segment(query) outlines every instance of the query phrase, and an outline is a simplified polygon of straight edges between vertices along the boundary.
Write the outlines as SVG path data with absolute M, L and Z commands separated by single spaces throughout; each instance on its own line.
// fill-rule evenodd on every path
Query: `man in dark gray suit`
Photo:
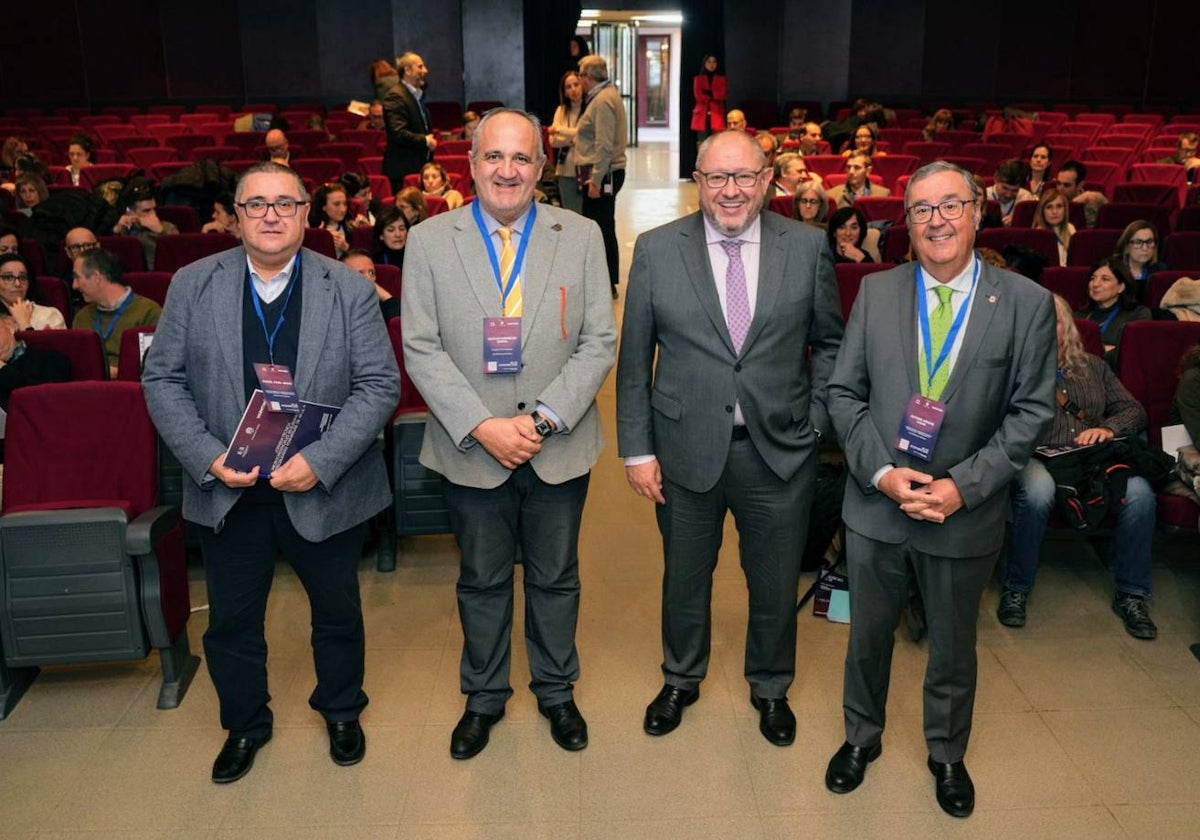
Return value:
M 383 172 L 388 178 L 395 193 L 403 188 L 405 175 L 418 173 L 431 156 L 437 144 L 427 107 L 423 100 L 428 74 L 428 70 L 421 57 L 414 52 L 407 52 L 397 58 L 398 77 L 395 73 L 386 73 L 384 67 L 376 67 L 376 92 L 383 105 L 386 136 L 387 141 L 383 158 Z
M 920 168 L 906 189 L 907 220 L 917 261 L 870 277 L 858 294 L 829 386 L 829 411 L 846 454 L 850 475 L 844 501 L 852 617 L 844 680 L 845 742 L 829 763 L 825 784 L 832 791 L 845 794 L 861 784 L 868 763 L 880 755 L 895 629 L 907 598 L 911 568 L 924 601 L 929 629 L 929 660 L 925 682 L 925 733 L 939 804 L 947 813 L 965 818 L 974 808 L 974 788 L 963 762 L 971 727 L 976 678 L 975 634 L 980 600 L 1003 542 L 1010 480 L 1026 465 L 1040 431 L 1054 411 L 1055 313 L 1050 293 L 1022 277 L 987 265 L 973 250 L 981 209 L 981 193 L 969 172 L 941 161 Z
M 646 711 L 644 730 L 662 736 L 679 726 L 683 708 L 696 700 L 709 663 L 712 573 L 716 565 L 727 510 L 734 513 L 751 601 L 744 670 L 765 739 L 781 747 L 793 743 L 796 723 L 785 696 L 794 676 L 797 628 L 795 607 L 801 558 L 816 476 L 818 434 L 831 432 L 825 407 L 825 387 L 841 337 L 842 321 L 832 261 L 819 231 L 762 209 L 772 174 L 760 146 L 746 133 L 733 130 L 711 136 L 700 146 L 695 173 L 702 211 L 639 236 L 630 277 L 617 379 L 619 449 L 633 490 L 655 502 L 665 559 L 662 625 L 665 685 Z
M 532 201 L 545 156 L 537 119 L 510 109 L 489 112 L 475 131 L 470 161 L 478 200 L 473 205 L 433 217 L 412 229 L 406 249 L 402 311 L 405 367 L 431 409 L 419 460 L 444 476 L 444 491 L 462 558 L 457 590 L 465 641 L 459 674 L 467 708 L 451 736 L 450 753 L 456 759 L 469 759 L 486 747 L 491 727 L 502 717 L 509 697 L 514 568 L 519 545 L 524 572 L 526 648 L 539 711 L 550 720 L 552 738 L 566 751 L 587 747 L 587 726 L 572 697 L 580 666 L 574 639 L 579 609 L 578 536 L 591 468 L 604 444 L 594 397 L 613 365 L 617 331 L 608 288 L 604 247 L 598 226 L 579 215 Z
M 377 437 L 399 401 L 399 375 L 372 284 L 346 267 L 302 247 L 307 193 L 295 171 L 270 161 L 250 167 L 237 185 L 236 202 L 244 246 L 201 259 L 175 273 L 142 379 L 151 417 L 186 473 L 182 514 L 199 526 L 210 605 L 205 651 L 228 737 L 213 766 L 213 782 L 228 783 L 243 777 L 272 733 L 263 621 L 276 558 L 281 550 L 294 567 L 312 606 L 312 644 L 318 682 L 308 703 L 326 719 L 333 761 L 346 766 L 363 758 L 366 742 L 357 718 L 368 701 L 362 689 L 365 643 L 357 575 L 365 520 L 390 502 L 390 491 Z M 340 412 L 319 440 L 301 449 L 267 477 L 227 467 L 224 456 L 252 392 L 259 386 L 255 363 L 287 365 L 300 400 L 340 407 Z

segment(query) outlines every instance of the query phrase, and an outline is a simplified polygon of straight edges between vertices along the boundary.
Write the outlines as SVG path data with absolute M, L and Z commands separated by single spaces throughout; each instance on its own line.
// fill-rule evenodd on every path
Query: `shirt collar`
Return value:
M 926 293 L 940 285 L 947 285 L 957 293 L 965 294 L 970 291 L 974 274 L 975 268 L 979 261 L 978 255 L 974 255 L 973 259 L 969 261 L 965 269 L 946 284 L 940 284 L 930 272 L 922 270 Z
M 411 85 L 406 81 L 402 79 L 404 85 L 417 100 L 423 99 L 423 89 Z
M 113 312 L 120 308 L 123 303 L 127 300 L 132 293 L 132 287 L 126 287 L 125 293 L 121 298 L 117 300 L 115 304 L 111 306 L 102 306 L 97 303 L 97 310 L 104 312 Z
M 489 236 L 494 236 L 500 227 L 504 226 L 492 216 L 480 204 L 479 208 L 484 224 Z M 528 222 L 530 208 L 527 207 L 525 211 L 509 226 L 518 236 L 523 236 Z
M 734 237 L 728 236 L 713 226 L 707 216 L 702 215 L 706 236 L 705 240 L 707 245 L 715 244 L 724 241 L 736 239 L 746 243 L 761 244 L 761 215 L 755 217 L 749 226 L 739 235 Z
M 586 98 L 589 101 L 597 95 L 604 88 L 612 84 L 611 78 L 595 85 L 588 93 Z
M 294 255 L 277 275 L 270 280 L 264 280 L 255 268 L 247 255 L 246 260 L 248 269 L 252 279 L 265 284 L 285 283 L 290 280 L 292 272 L 295 266 L 296 259 L 298 255 Z

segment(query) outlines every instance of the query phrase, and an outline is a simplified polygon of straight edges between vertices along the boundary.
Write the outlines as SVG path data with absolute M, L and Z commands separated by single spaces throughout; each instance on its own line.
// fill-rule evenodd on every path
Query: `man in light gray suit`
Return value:
M 764 738 L 780 747 L 793 743 L 796 723 L 785 696 L 795 674 L 797 587 L 817 469 L 818 434 L 831 432 L 825 408 L 825 387 L 841 337 L 842 321 L 832 261 L 820 232 L 776 214 L 761 212 L 772 174 L 760 146 L 747 133 L 731 130 L 709 137 L 699 148 L 695 174 L 702 211 L 639 236 L 631 270 L 617 380 L 619 446 L 633 490 L 654 501 L 664 547 L 662 627 L 664 687 L 646 710 L 644 729 L 650 735 L 666 735 L 680 724 L 683 708 L 696 700 L 709 663 L 712 580 L 727 510 L 735 515 L 750 599 L 745 671 Z
M 526 647 L 539 711 L 550 720 L 552 738 L 565 750 L 580 750 L 587 746 L 587 726 L 572 697 L 579 670 L 575 638 L 580 593 L 577 542 L 590 471 L 604 444 L 594 397 L 613 365 L 616 337 L 602 238 L 595 223 L 532 199 L 545 157 L 537 118 L 506 108 L 488 113 L 475 131 L 470 160 L 478 200 L 470 206 L 432 218 L 411 229 L 406 250 L 402 311 L 405 366 L 431 409 L 419 460 L 444 476 L 444 492 L 462 557 L 457 592 L 465 643 L 459 672 L 467 709 L 451 736 L 451 756 L 466 760 L 482 751 L 512 692 L 509 682 L 514 566 L 519 546 L 524 569 Z
M 895 629 L 907 598 L 911 566 L 926 608 L 930 647 L 925 683 L 925 735 L 939 804 L 950 815 L 965 817 L 973 810 L 974 788 L 963 762 L 971 727 L 976 677 L 975 635 L 980 599 L 1003 543 L 1010 480 L 1026 465 L 1041 429 L 1055 411 L 1055 312 L 1050 294 L 1025 278 L 988 265 L 973 252 L 983 197 L 970 173 L 940 160 L 919 169 L 907 184 L 906 213 L 917 261 L 870 277 L 858 294 L 829 386 L 829 410 L 846 454 L 850 474 L 844 502 L 852 613 L 844 686 L 846 741 L 829 763 L 825 784 L 832 791 L 846 794 L 861 784 L 868 763 L 880 755 Z
M 390 502 L 390 491 L 377 437 L 399 401 L 399 375 L 372 284 L 346 267 L 302 247 L 307 193 L 295 171 L 270 161 L 249 168 L 237 186 L 236 203 L 244 245 L 193 263 L 175 273 L 142 380 L 151 417 L 186 473 L 182 514 L 199 526 L 210 602 L 209 626 L 204 639 L 209 670 L 220 701 L 222 725 L 230 734 L 213 767 L 213 782 L 233 782 L 250 771 L 256 751 L 272 737 L 272 716 L 268 704 L 264 615 L 277 555 L 281 550 L 294 567 L 312 605 L 312 643 L 318 682 L 308 702 L 327 722 L 332 760 L 346 766 L 363 758 L 366 742 L 357 718 L 368 701 L 362 690 L 365 643 L 357 577 L 365 520 Z M 267 477 L 225 466 L 225 453 L 252 392 L 260 386 L 255 363 L 287 365 L 300 400 L 341 407 L 340 412 L 319 440 L 303 448 Z

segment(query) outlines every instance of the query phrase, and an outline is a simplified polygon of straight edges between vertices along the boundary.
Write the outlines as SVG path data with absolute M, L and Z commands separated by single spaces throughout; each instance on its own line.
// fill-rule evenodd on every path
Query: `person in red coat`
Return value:
M 718 61 L 715 55 L 707 55 L 704 60 L 701 72 L 693 78 L 693 88 L 695 103 L 693 110 L 691 127 L 697 134 L 698 142 L 702 142 L 709 134 L 725 130 L 725 103 L 727 92 L 727 77 L 718 71 Z

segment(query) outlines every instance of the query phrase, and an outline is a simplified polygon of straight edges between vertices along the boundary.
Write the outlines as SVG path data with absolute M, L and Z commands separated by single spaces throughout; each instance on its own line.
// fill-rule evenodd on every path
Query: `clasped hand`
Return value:
M 511 417 L 492 417 L 479 424 L 471 433 L 473 438 L 494 458 L 507 469 L 514 469 L 530 460 L 541 451 L 543 439 L 536 429 L 532 417 L 526 413 Z
M 272 487 L 283 492 L 305 492 L 317 484 L 318 478 L 302 454 L 296 453 L 273 472 L 269 480 Z M 260 470 L 256 465 L 250 472 L 239 471 L 225 465 L 225 454 L 223 454 L 210 465 L 209 472 L 228 487 L 236 489 L 251 487 L 258 481 Z
M 902 511 L 912 519 L 942 523 L 964 505 L 962 497 L 952 478 L 935 479 L 930 475 L 905 467 L 895 467 L 881 476 L 877 488 L 899 504 Z

